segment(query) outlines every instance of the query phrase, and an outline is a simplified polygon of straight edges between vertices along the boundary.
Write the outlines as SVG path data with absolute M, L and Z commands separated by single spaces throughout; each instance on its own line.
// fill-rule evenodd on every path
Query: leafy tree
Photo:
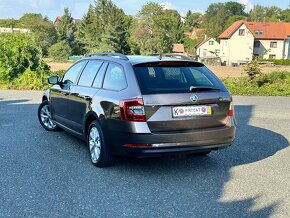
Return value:
M 184 35 L 183 35 L 181 18 L 180 14 L 175 10 L 164 10 L 163 14 L 163 18 L 165 23 L 165 27 L 168 33 L 170 38 L 174 43 L 178 43 L 182 41 Z
M 53 58 L 54 61 L 63 61 L 68 60 L 69 56 L 72 54 L 72 50 L 69 44 L 66 40 L 63 40 L 59 42 L 50 47 L 49 52 L 49 57 Z
M 280 21 L 281 17 L 283 16 L 282 9 L 278 8 L 280 7 L 273 6 L 269 7 L 265 7 L 260 5 L 254 5 L 254 7 L 249 13 L 249 17 L 251 21 L 260 22 L 264 21 L 264 18 L 266 22 L 276 22 Z
M 33 35 L 29 34 L 1 34 L 0 41 L 0 80 L 10 82 L 22 74 L 27 70 L 36 71 L 43 69 L 47 70 L 47 66 L 45 66 L 41 60 L 42 53 L 40 49 L 34 39 Z
M 26 28 L 30 29 L 34 36 L 37 44 L 41 47 L 43 55 L 47 55 L 48 53 L 48 48 L 55 43 L 56 43 L 57 39 L 57 34 L 55 28 L 53 24 L 47 17 L 43 18 L 41 14 L 39 14 L 27 13 L 22 16 L 17 23 L 17 26 L 21 28 Z
M 190 32 L 194 28 L 199 28 L 201 25 L 201 21 L 200 23 L 199 18 L 203 15 L 200 13 L 190 13 L 187 17 L 186 15 L 186 19 L 184 23 L 184 31 Z
M 9 28 L 14 27 L 16 26 L 18 21 L 14 19 L 0 19 L 0 27 Z
M 171 27 L 169 27 L 170 23 L 173 22 L 172 20 L 176 20 L 176 18 L 170 17 L 168 12 L 164 12 L 163 8 L 159 4 L 151 2 L 144 5 L 140 11 L 137 15 L 136 20 L 133 24 L 132 33 L 132 40 L 138 46 L 140 54 L 164 53 L 171 52 L 172 48 L 172 43 L 174 42 L 174 38 L 172 38 L 172 35 L 170 36 Z
M 203 23 L 203 27 L 207 29 L 207 34 L 210 36 L 214 37 L 218 37 L 228 26 L 231 21 L 246 15 L 245 11 L 244 13 L 245 6 L 239 3 L 235 2 L 227 2 L 225 3 L 216 3 L 209 5 L 209 6 L 205 14 L 205 22 Z
M 287 10 L 283 10 L 281 13 L 281 21 L 288 22 L 290 22 L 290 9 L 285 9 Z

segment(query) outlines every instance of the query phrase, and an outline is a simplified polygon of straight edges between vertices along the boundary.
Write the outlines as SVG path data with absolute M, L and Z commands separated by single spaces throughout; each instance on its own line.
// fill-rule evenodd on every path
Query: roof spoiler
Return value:
M 85 57 L 101 56 L 113 57 L 118 58 L 123 60 L 127 60 L 127 61 L 129 60 L 127 56 L 123 54 L 119 53 L 111 52 L 101 52 L 99 53 L 94 53 L 85 55 Z

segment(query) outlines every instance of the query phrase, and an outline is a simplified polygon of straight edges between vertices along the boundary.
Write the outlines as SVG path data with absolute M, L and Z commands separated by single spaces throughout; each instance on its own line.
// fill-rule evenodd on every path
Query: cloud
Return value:
M 163 7 L 163 9 L 167 10 L 166 9 L 168 10 L 171 9 L 174 9 L 173 4 L 167 1 L 159 4 Z
M 248 12 L 252 9 L 253 9 L 254 5 L 253 4 L 250 0 L 239 0 L 240 3 L 244 5 L 245 5 L 245 11 Z

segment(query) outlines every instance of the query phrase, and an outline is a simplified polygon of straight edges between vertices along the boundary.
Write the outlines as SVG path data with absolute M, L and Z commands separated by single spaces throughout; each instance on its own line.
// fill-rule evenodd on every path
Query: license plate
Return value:
M 173 117 L 180 117 L 197 116 L 202 116 L 211 115 L 212 113 L 211 107 L 209 106 L 181 106 L 179 107 L 173 107 L 172 109 Z

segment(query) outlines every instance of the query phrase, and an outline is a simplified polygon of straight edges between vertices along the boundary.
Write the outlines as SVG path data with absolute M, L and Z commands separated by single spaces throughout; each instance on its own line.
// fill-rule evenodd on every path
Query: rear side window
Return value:
M 139 66 L 135 66 L 134 69 L 142 94 L 147 94 L 170 93 L 178 93 L 189 92 L 190 86 L 199 87 L 208 87 L 213 89 L 226 90 L 222 84 L 206 67 L 202 66 Z
M 82 73 L 82 74 L 79 80 L 78 85 L 83 86 L 87 86 L 91 87 L 92 84 L 94 79 L 100 68 L 103 62 L 94 60 L 90 61 L 89 61 Z
M 125 89 L 127 86 L 125 75 L 123 69 L 120 65 L 114 63 L 110 63 L 107 69 L 103 85 L 103 88 L 106 89 L 110 90 L 119 91 Z

